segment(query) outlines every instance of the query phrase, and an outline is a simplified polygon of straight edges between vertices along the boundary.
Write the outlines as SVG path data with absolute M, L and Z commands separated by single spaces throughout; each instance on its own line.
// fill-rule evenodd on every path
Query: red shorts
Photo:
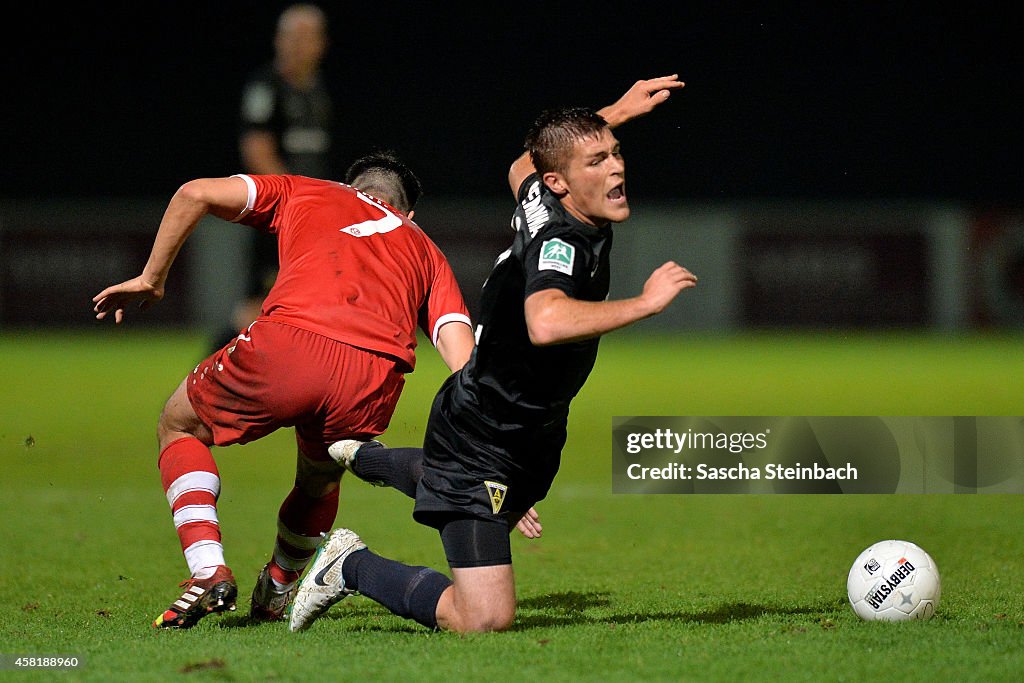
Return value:
M 342 343 L 315 333 L 267 319 L 259 319 L 241 336 L 200 363 L 186 380 L 188 398 L 198 416 L 212 431 L 215 445 L 243 444 L 262 437 L 282 427 L 295 426 L 298 440 L 320 450 L 337 440 L 349 438 L 365 440 L 383 433 L 389 425 L 404 384 L 404 371 L 395 358 Z

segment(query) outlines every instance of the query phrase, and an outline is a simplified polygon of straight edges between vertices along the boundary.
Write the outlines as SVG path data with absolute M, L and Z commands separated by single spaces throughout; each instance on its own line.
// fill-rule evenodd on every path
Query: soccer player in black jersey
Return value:
M 663 311 L 681 291 L 696 285 L 696 276 L 671 260 L 654 270 L 637 297 L 608 301 L 612 225 L 629 218 L 623 157 L 611 129 L 654 109 L 684 84 L 675 75 L 638 81 L 615 103 L 600 110 L 568 108 L 543 112 L 527 135 L 524 154 L 510 167 L 509 183 L 519 202 L 511 223 L 516 232 L 512 246 L 500 256 L 483 287 L 476 347 L 467 365 L 447 379 L 436 396 L 428 421 L 423 449 L 388 449 L 377 443 L 342 442 L 332 445 L 332 455 L 363 480 L 390 485 L 415 498 L 414 519 L 439 530 L 454 580 L 427 567 L 411 567 L 372 553 L 352 530 L 338 528 L 326 538 L 302 582 L 291 609 L 290 630 L 303 630 L 333 604 L 355 590 L 380 602 L 394 613 L 431 627 L 463 632 L 503 630 L 513 623 L 516 604 L 509 533 L 516 525 L 528 538 L 538 536 L 541 529 L 532 506 L 545 497 L 559 467 L 570 405 L 594 366 L 600 336 Z

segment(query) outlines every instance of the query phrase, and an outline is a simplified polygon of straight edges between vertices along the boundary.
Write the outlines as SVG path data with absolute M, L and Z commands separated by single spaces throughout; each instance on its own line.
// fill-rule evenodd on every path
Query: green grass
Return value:
M 875 680 L 1011 680 L 1024 670 L 1020 520 L 1024 515 L 1024 495 L 797 496 L 787 495 L 611 495 L 611 418 L 620 415 L 1023 415 L 1021 336 L 808 333 L 639 337 L 618 332 L 605 339 L 595 373 L 576 401 L 562 470 L 548 499 L 538 505 L 546 531 L 540 542 L 513 537 L 520 610 L 511 632 L 466 637 L 432 632 L 397 618 L 366 598 L 348 598 L 303 634 L 289 634 L 283 624 L 249 626 L 243 618 L 253 581 L 273 543 L 277 508 L 292 484 L 295 447 L 289 430 L 257 443 L 216 450 L 223 481 L 220 513 L 228 560 L 240 581 L 239 613 L 207 618 L 189 632 L 156 632 L 148 624 L 173 598 L 186 572 L 156 471 L 155 423 L 164 400 L 204 351 L 201 336 L 126 328 L 90 332 L 10 332 L 0 335 L 0 444 L 3 571 L 0 581 L 0 654 L 78 655 L 85 664 L 61 680 L 352 680 L 441 681 L 482 680 Z M 871 542 L 889 537 L 913 539 L 933 554 L 943 575 L 943 597 L 937 616 L 927 623 L 861 623 L 846 604 L 845 577 L 852 559 Z M 444 557 L 435 533 L 411 521 L 411 500 L 352 479 L 344 482 L 338 522 L 355 528 L 374 548 L 399 560 L 444 568 Z M 418 444 L 431 397 L 444 374 L 435 354 L 425 348 L 384 441 L 396 445 Z M 51 672 L 22 673 L 17 680 L 53 679 Z

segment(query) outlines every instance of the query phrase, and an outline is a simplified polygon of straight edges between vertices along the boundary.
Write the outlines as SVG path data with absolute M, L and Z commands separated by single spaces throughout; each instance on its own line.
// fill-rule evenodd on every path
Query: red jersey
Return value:
M 358 347 L 384 353 L 406 362 L 410 371 L 414 368 L 417 326 L 436 344 L 440 326 L 457 320 L 471 325 L 465 302 L 446 257 L 418 226 L 385 202 L 342 183 L 292 175 L 238 175 L 249 187 L 247 206 L 235 221 L 277 235 L 280 272 L 264 303 L 260 315 Z

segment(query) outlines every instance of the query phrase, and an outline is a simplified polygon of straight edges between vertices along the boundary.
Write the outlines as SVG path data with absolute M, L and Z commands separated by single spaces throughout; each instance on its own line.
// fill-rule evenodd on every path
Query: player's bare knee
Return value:
M 168 409 L 168 405 L 166 402 L 158 419 L 157 428 L 157 434 L 158 442 L 162 445 L 166 444 L 173 435 L 180 432 L 175 424 L 171 414 Z
M 514 621 L 515 615 L 515 606 L 492 614 L 486 625 L 488 631 L 504 631 L 511 627 Z
M 514 613 L 510 615 L 501 615 L 497 614 L 484 616 L 473 621 L 471 629 L 472 632 L 498 632 L 506 630 L 511 626 L 514 620 Z
M 455 630 L 464 633 L 476 633 L 495 632 L 507 630 L 514 623 L 515 611 L 515 606 L 500 608 L 493 608 L 474 610 L 467 614 L 463 614 Z
M 213 443 L 213 437 L 211 429 L 203 423 L 195 412 L 189 400 L 183 383 L 166 401 L 159 417 L 157 428 L 157 436 L 161 449 L 174 440 L 189 436 L 195 437 L 208 446 Z
M 157 435 L 160 443 L 165 444 L 175 439 L 187 434 L 191 434 L 194 430 L 189 427 L 181 417 L 173 404 L 174 398 L 172 397 L 165 405 L 160 415 L 157 426 Z

